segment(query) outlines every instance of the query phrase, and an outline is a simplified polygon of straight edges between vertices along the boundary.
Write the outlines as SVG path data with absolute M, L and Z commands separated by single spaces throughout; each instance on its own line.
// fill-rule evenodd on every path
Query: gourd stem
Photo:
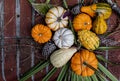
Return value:
M 103 74 L 98 70 L 96 69 L 92 66 L 85 62 L 82 63 L 91 69 L 95 71 L 97 72 L 95 73 Z
M 47 5 L 50 1 L 51 0 L 46 0 L 45 4 L 46 3 Z

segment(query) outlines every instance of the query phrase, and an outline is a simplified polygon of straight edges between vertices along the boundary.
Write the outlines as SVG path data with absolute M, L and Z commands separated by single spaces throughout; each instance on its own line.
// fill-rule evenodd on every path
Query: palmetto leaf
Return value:
M 43 62 L 38 64 L 29 71 L 26 73 L 25 72 L 25 76 L 24 74 L 19 81 L 25 81 L 33 75 L 38 72 L 44 68 L 50 63 L 49 60 L 45 62 Z
M 42 80 L 43 81 L 48 81 L 51 76 L 56 72 L 57 68 L 54 67 Z
M 39 14 L 44 15 L 45 15 L 52 6 L 52 5 L 45 3 L 32 3 L 32 6 L 36 12 L 37 11 Z
M 91 76 L 92 81 L 98 81 L 98 77 L 97 79 L 96 74 L 95 74 Z
M 44 15 L 45 15 L 52 6 L 51 4 L 48 4 L 50 0 L 47 0 L 46 3 L 35 3 L 31 0 L 27 0 L 32 4 L 32 6 L 36 12 L 37 11 L 39 14 Z
M 69 67 L 69 63 L 63 66 L 61 71 L 57 79 L 57 81 L 62 81 L 62 80 L 64 77 Z
M 98 63 L 98 66 L 101 71 L 109 78 L 113 81 L 118 81 L 116 77 L 111 74 L 102 64 Z
M 120 49 L 120 46 L 112 46 L 108 47 L 100 47 L 95 50 L 109 50 L 116 49 Z
M 97 58 L 101 61 L 108 63 L 112 65 L 116 65 L 120 66 L 120 64 L 117 64 L 110 61 L 106 59 L 101 55 L 96 55 Z

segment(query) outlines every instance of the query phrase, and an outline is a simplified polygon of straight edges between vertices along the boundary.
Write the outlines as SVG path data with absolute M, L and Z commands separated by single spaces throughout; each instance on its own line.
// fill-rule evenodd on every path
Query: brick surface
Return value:
M 7 81 L 17 81 L 16 70 L 16 44 L 17 40 L 18 40 L 20 44 L 19 43 L 20 49 L 19 47 L 20 53 L 20 75 L 21 75 L 27 71 L 31 68 L 31 54 L 33 49 L 34 59 L 34 65 L 35 65 L 42 59 L 44 59 L 42 55 L 41 56 L 41 51 L 43 44 L 39 44 L 34 41 L 31 37 L 31 29 L 33 24 L 33 26 L 36 24 L 41 23 L 45 25 L 46 25 L 45 22 L 44 17 L 40 15 L 36 12 L 33 14 L 35 19 L 34 18 L 34 22 L 36 23 L 32 24 L 32 8 L 30 3 L 26 0 L 20 0 L 20 15 L 16 16 L 20 18 L 20 38 L 21 39 L 16 39 L 16 21 L 15 10 L 15 6 L 16 0 L 4 0 L 5 4 L 4 5 L 4 13 L 5 11 L 4 18 L 4 34 L 5 39 L 4 44 L 5 42 L 4 50 L 5 54 L 5 74 Z M 109 20 L 106 20 L 108 24 L 108 31 L 113 31 L 117 26 L 119 22 L 120 24 L 120 19 L 118 19 L 118 16 L 113 12 Z M 120 64 L 120 49 L 116 50 L 112 50 L 108 52 L 109 54 L 109 56 L 108 57 L 110 61 Z M 112 74 L 113 73 L 117 78 L 120 78 L 120 66 L 116 66 L 108 65 L 108 68 Z M 43 70 L 39 72 L 34 75 L 35 77 L 35 81 L 41 81 L 42 79 L 46 74 L 46 70 L 44 68 Z M 118 42 L 120 42 L 120 31 L 109 36 L 108 38 Z M 61 5 L 64 3 L 60 0 L 51 0 L 51 2 L 49 3 L 56 5 Z M 78 0 L 67 0 L 68 5 L 71 6 L 72 6 L 78 3 Z M 57 76 L 59 75 L 60 69 L 55 73 L 55 75 L 50 78 L 50 81 L 56 81 Z M 106 57 L 106 51 L 98 51 L 94 53 L 102 55 L 105 57 Z M 85 4 L 91 4 L 93 0 L 85 0 Z M 41 2 L 45 2 L 45 0 L 36 0 L 36 2 L 41 3 Z M 0 81 L 2 81 L 3 80 L 0 71 Z M 116 4 L 120 5 L 120 1 L 118 0 L 117 1 L 118 3 Z M 104 0 L 99 0 L 100 2 L 104 2 Z M 51 66 L 50 64 L 49 70 L 51 70 Z M 27 81 L 31 81 L 31 78 L 27 80 Z M 120 46 L 120 43 L 118 43 L 117 46 Z M 1 62 L 0 64 L 0 70 L 1 68 Z M 0 54 L 0 58 L 1 60 L 1 56 Z M 1 53 L 1 48 L 0 51 Z M 0 41 L 1 43 L 1 39 Z
M 16 75 L 16 46 L 15 45 L 16 41 L 13 39 L 5 39 L 4 51 L 5 61 L 5 67 L 4 65 L 5 69 L 5 76 L 7 81 L 16 81 L 17 80 Z
M 16 33 L 16 25 L 15 22 L 16 24 L 15 20 L 16 16 L 15 15 L 15 0 L 12 0 L 12 4 L 10 0 L 5 0 L 4 3 L 4 32 L 5 36 L 12 37 L 16 35 L 15 31 Z
M 20 32 L 21 36 L 31 36 L 31 31 L 30 33 L 31 30 L 32 18 L 31 5 L 27 0 L 23 1 L 25 0 L 20 0 L 20 5 L 21 3 L 20 7 L 21 5 L 20 12 Z

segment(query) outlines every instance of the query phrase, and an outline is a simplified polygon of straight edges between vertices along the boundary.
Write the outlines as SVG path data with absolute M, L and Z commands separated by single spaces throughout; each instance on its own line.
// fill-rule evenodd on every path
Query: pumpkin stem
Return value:
M 85 22 L 84 25 L 86 26 L 90 24 L 90 23 Z
M 95 71 L 99 71 L 93 67 L 86 62 L 84 60 L 83 64 L 87 66 L 91 69 Z
M 39 33 L 38 36 L 42 36 L 42 33 Z
M 61 22 L 61 17 L 58 17 L 57 20 L 59 22 Z

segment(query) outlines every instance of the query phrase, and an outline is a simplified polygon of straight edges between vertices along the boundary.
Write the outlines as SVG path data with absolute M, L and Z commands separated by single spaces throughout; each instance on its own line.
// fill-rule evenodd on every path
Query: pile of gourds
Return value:
M 100 41 L 99 37 L 96 35 L 100 34 L 104 34 L 107 30 L 107 25 L 105 20 L 109 18 L 112 12 L 112 10 L 110 6 L 108 4 L 104 3 L 98 3 L 88 6 L 82 6 L 80 9 L 81 12 L 79 14 L 75 15 L 73 21 L 72 19 L 73 28 L 77 34 L 77 35 L 73 33 L 73 31 L 69 28 L 68 23 L 69 25 L 69 17 L 67 16 L 64 17 L 64 13 L 65 14 L 67 10 L 60 6 L 57 6 L 50 8 L 45 17 L 45 21 L 47 25 L 39 24 L 35 25 L 32 29 L 31 34 L 35 41 L 39 43 L 45 43 L 43 48 L 42 53 L 43 56 L 47 56 L 46 59 L 49 59 L 50 57 L 50 61 L 54 67 L 59 68 L 66 64 L 67 62 L 71 60 L 71 69 L 77 74 L 83 76 L 91 76 L 96 72 L 90 68 L 86 65 L 86 63 L 96 69 L 98 68 L 98 61 L 95 54 L 94 55 L 93 50 L 97 49 L 99 47 Z M 82 45 L 82 48 L 80 49 L 74 45 L 74 41 L 76 37 L 78 41 L 76 41 Z

